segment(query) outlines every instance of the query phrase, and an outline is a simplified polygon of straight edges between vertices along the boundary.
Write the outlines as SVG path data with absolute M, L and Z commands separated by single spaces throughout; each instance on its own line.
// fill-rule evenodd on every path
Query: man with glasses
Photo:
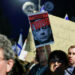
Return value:
M 0 75 L 9 75 L 10 71 L 11 71 L 14 64 L 14 61 L 15 55 L 12 49 L 11 48 L 11 43 L 7 37 L 1 34 L 0 35 Z M 10 75 L 11 75 L 11 74 L 10 73 Z

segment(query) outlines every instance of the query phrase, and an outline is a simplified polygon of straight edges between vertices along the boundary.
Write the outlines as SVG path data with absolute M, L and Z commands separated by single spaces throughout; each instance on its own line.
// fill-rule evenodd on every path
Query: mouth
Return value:
M 69 62 L 73 61 L 71 60 L 73 59 L 69 59 Z
M 53 67 L 54 71 L 58 68 L 58 67 L 56 65 Z

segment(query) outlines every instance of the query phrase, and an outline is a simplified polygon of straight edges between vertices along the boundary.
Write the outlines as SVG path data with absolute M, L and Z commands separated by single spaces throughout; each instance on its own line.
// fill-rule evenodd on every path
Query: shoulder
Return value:
M 34 68 L 39 67 L 39 64 L 37 64 L 32 67 Z
M 35 64 L 37 65 L 33 66 L 28 75 L 35 75 L 36 72 L 39 67 L 39 64 Z
M 49 67 L 47 67 L 45 71 L 44 71 L 42 75 L 51 75 L 51 73 L 49 69 Z
M 68 67 L 65 71 L 65 75 L 71 75 L 72 73 L 74 68 L 72 67 Z

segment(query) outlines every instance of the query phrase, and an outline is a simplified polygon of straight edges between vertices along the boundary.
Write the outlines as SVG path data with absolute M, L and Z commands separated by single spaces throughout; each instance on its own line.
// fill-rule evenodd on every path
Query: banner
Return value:
M 30 23 L 33 36 L 34 40 L 35 46 L 38 47 L 44 46 L 50 44 L 54 42 L 52 31 L 50 22 L 48 17 L 48 13 L 46 12 L 38 12 L 40 13 L 36 13 L 28 16 L 29 17 L 29 21 Z

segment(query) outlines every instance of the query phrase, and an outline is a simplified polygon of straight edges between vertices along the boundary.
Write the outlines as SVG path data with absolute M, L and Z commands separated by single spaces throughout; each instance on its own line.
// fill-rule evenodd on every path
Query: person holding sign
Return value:
M 35 59 L 37 62 L 38 63 L 34 66 L 33 66 L 28 75 L 42 75 L 44 71 L 45 71 L 48 66 L 47 63 L 49 54 L 51 53 L 51 49 L 50 45 L 46 45 L 45 47 L 40 47 L 36 48 L 36 57 L 35 55 L 36 59 Z
M 68 48 L 68 53 L 69 65 L 67 69 L 65 70 L 65 74 L 63 75 L 75 75 L 75 45 L 73 45 Z

